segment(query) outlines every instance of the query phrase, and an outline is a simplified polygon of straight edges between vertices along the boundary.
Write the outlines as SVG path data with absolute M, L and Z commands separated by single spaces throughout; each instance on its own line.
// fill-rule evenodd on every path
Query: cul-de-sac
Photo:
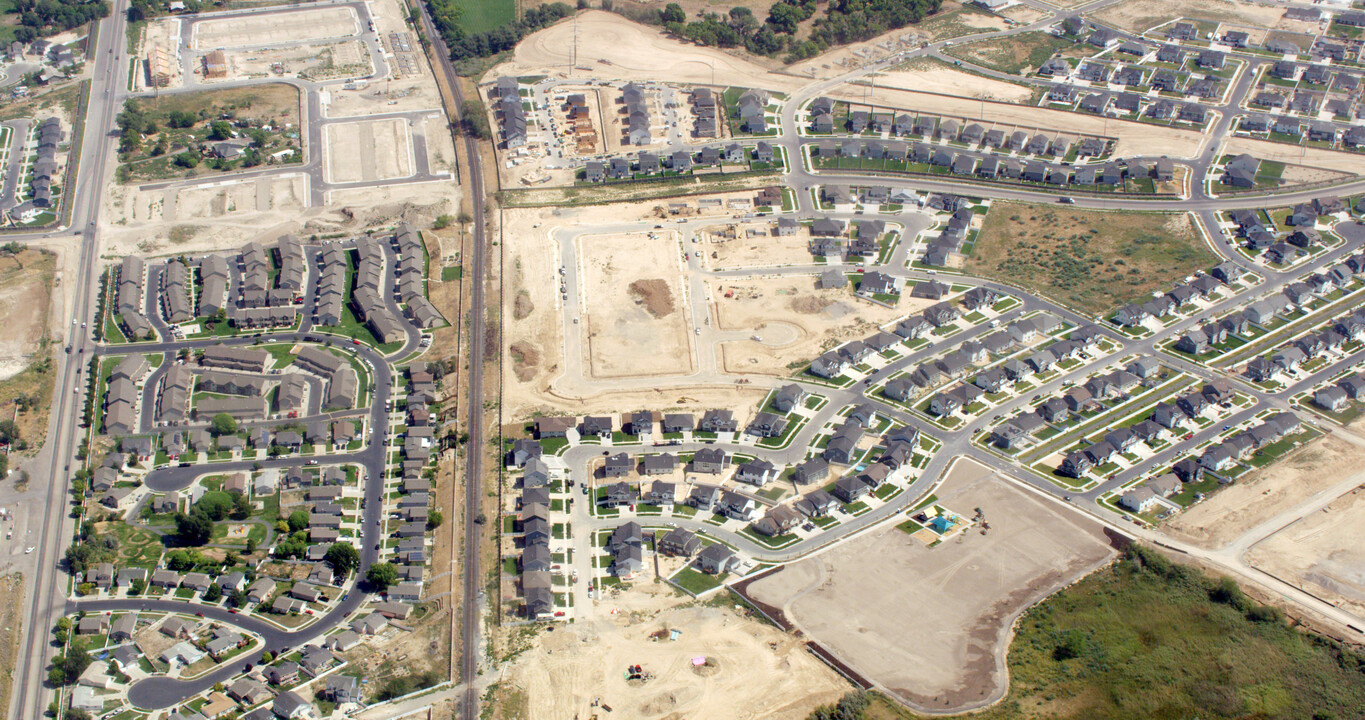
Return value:
M 0 708 L 14 720 L 905 720 L 951 716 L 990 720 L 1365 719 L 1365 5 L 1348 0 L 73 0 L 0 1 Z

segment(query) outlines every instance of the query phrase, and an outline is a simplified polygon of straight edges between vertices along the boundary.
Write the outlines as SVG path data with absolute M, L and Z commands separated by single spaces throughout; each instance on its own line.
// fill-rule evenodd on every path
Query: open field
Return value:
M 253 47 L 282 43 L 298 43 L 319 39 L 351 36 L 360 33 L 359 21 L 354 11 L 346 6 L 288 12 L 237 16 L 198 22 L 193 25 L 191 45 L 194 49 L 207 50 L 222 48 Z
M 967 272 L 1008 282 L 1051 296 L 1085 313 L 1101 316 L 1121 304 L 1140 298 L 1157 289 L 1168 290 L 1173 281 L 1197 269 L 1216 265 L 1217 257 L 1208 250 L 1184 213 L 1107 212 L 1008 202 L 994 203 L 965 268 Z
M 517 7 L 517 0 L 454 0 L 450 4 L 459 10 L 459 27 L 468 33 L 480 33 L 494 30 L 509 24 L 516 19 Z
M 592 42 L 580 42 L 578 48 L 578 69 L 574 77 L 599 77 L 617 80 L 651 81 L 760 88 L 789 91 L 801 84 L 801 78 L 771 72 L 754 63 L 718 49 L 694 46 L 666 38 L 656 29 L 633 22 L 613 13 L 591 10 L 578 14 L 577 31 L 581 38 L 592 38 Z M 487 76 L 547 74 L 559 76 L 567 72 L 573 55 L 575 22 L 562 22 L 527 36 L 515 49 L 512 60 L 493 69 Z
M 1173 537 L 1209 548 L 1223 547 L 1276 513 L 1293 507 L 1315 494 L 1347 479 L 1365 467 L 1365 448 L 1329 434 L 1293 454 L 1249 475 L 1177 515 L 1162 526 L 1162 530 Z
M 0 380 L 11 378 L 30 364 L 46 333 L 56 259 L 52 253 L 26 249 L 15 255 L 0 255 L 0 317 L 6 321 L 0 327 Z M 0 396 L 0 403 L 13 398 Z
M 1142 32 L 1153 27 L 1179 18 L 1248 24 L 1256 27 L 1287 30 L 1302 32 L 1316 29 L 1316 24 L 1306 23 L 1283 19 L 1283 7 L 1259 5 L 1231 0 L 1211 0 L 1207 2 L 1191 3 L 1180 0 L 1127 0 L 1109 6 L 1095 14 L 1095 20 L 1133 32 Z
M 1365 545 L 1361 530 L 1365 528 L 1365 495 L 1359 487 L 1324 508 L 1293 523 L 1252 547 L 1245 556 L 1250 564 L 1332 603 L 1360 617 L 1365 617 Z
M 349 182 L 382 180 L 411 176 L 413 172 L 412 144 L 407 122 L 401 118 L 331 124 L 324 127 L 324 137 L 327 147 L 326 177 L 329 182 Z
M 734 223 L 726 225 L 709 226 L 698 230 L 699 247 L 702 251 L 707 266 L 713 269 L 756 268 L 789 265 L 808 264 L 812 261 L 809 249 L 810 234 L 803 229 L 793 235 L 779 236 L 774 233 L 771 223 L 765 221 L 753 223 Z M 735 227 L 737 236 L 733 239 L 725 239 L 718 234 L 731 225 Z M 745 237 L 747 229 L 757 229 L 766 234 L 760 237 Z
M 679 261 L 677 235 L 671 232 L 658 232 L 655 240 L 643 233 L 579 236 L 577 249 L 586 315 L 581 324 L 590 375 L 599 378 L 673 374 L 690 372 L 695 366 L 689 335 L 691 325 Z
M 1125 559 L 1084 579 L 1039 604 L 1020 618 L 1009 655 L 1010 692 L 999 705 L 971 716 L 975 720 L 1150 720 L 1154 718 L 1262 718 L 1269 720 L 1357 717 L 1365 701 L 1365 684 L 1358 669 L 1365 660 L 1359 651 L 1287 626 L 1275 614 L 1236 591 L 1228 592 L 1196 569 L 1177 565 L 1149 550 L 1129 552 L 1142 560 Z M 865 720 L 910 720 L 918 717 L 874 695 Z
M 720 342 L 724 371 L 732 373 L 789 376 L 796 365 L 803 364 L 838 343 L 872 334 L 878 326 L 928 307 L 932 301 L 902 296 L 896 308 L 888 308 L 854 298 L 849 288 L 817 289 L 817 276 L 774 278 L 734 278 L 709 282 L 714 321 L 720 330 L 744 332 L 750 337 Z M 723 295 L 732 288 L 734 296 L 727 298 Z
M 1007 680 L 1004 663 L 1012 621 L 1019 611 L 1099 565 L 1113 555 L 1100 525 L 1006 483 L 983 466 L 964 460 L 957 464 L 937 492 L 939 504 L 967 516 L 979 507 L 991 528 L 984 533 L 974 526 L 937 547 L 929 547 L 889 524 L 816 557 L 801 560 L 748 586 L 756 600 L 779 607 L 801 630 L 859 672 L 916 707 L 942 712 L 975 708 L 1005 690 Z
M 1145 123 L 1095 117 L 1083 114 L 1045 108 L 998 103 L 982 103 L 979 99 L 880 87 L 868 97 L 862 85 L 847 84 L 834 87 L 828 94 L 832 98 L 858 104 L 870 104 L 883 108 L 922 110 L 968 119 L 1030 126 L 1052 132 L 1081 133 L 1095 136 L 1116 138 L 1114 156 L 1132 155 L 1136 156 L 1165 155 L 1175 158 L 1194 157 L 1203 145 L 1203 136 L 1201 132 Z
M 360 40 L 346 40 L 341 42 L 309 44 L 225 52 L 229 70 L 227 76 L 221 80 L 205 79 L 206 83 L 283 75 L 317 81 L 342 77 L 368 76 L 374 72 L 373 63 Z M 278 65 L 282 71 L 277 75 L 274 68 Z
M 1031 87 L 963 71 L 936 59 L 919 59 L 901 68 L 877 74 L 876 85 L 881 86 L 964 97 L 1011 103 L 1028 103 L 1032 100 L 1034 91 Z
M 944 51 L 950 55 L 980 66 L 1007 73 L 1026 75 L 1035 70 L 1054 55 L 1060 52 L 1066 57 L 1079 57 L 1089 54 L 1085 48 L 1070 40 L 1040 31 L 1031 31 L 1015 35 L 955 45 Z
M 611 706 L 616 716 L 646 720 L 676 719 L 729 720 L 736 718 L 803 720 L 814 706 L 834 700 L 850 687 L 843 679 L 805 650 L 799 640 L 766 624 L 737 615 L 723 598 L 703 605 L 679 598 L 664 585 L 643 581 L 597 602 L 597 617 L 540 633 L 507 673 L 505 682 L 520 696 L 522 711 L 504 717 L 568 720 L 591 717 L 594 697 Z M 638 664 L 656 677 L 646 683 L 625 680 L 622 672 L 628 664 Z M 650 641 L 650 633 L 673 628 L 683 630 L 677 641 Z M 694 668 L 691 659 L 705 657 L 711 664 Z

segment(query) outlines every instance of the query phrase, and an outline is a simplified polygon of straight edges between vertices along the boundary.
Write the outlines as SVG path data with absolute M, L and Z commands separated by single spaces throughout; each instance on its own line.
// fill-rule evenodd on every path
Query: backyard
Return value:
M 1185 213 L 1107 212 L 998 201 L 989 213 L 965 269 L 971 273 L 1007 282 L 1054 298 L 1092 316 L 1104 316 L 1118 306 L 1149 295 L 1153 290 L 1168 290 L 1179 277 L 1216 264 L 1218 258 L 1207 249 Z

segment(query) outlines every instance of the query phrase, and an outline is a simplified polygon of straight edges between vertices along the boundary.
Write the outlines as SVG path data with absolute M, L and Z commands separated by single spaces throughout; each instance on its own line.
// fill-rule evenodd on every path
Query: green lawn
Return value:
M 455 7 L 459 13 L 458 25 L 468 33 L 480 33 L 494 30 L 509 24 L 515 20 L 516 12 L 516 0 L 447 0 L 448 4 Z
M 722 584 L 729 575 L 724 573 L 717 575 L 703 573 L 689 566 L 684 568 L 670 579 L 680 587 L 695 595 L 708 591 Z
M 1008 658 L 1010 683 L 1008 695 L 999 704 L 972 717 L 979 720 L 1021 720 L 1025 718 L 1133 720 L 1156 718 L 1262 718 L 1267 719 L 1358 718 L 1365 703 L 1365 656 L 1334 641 L 1289 627 L 1277 614 L 1194 569 L 1178 565 L 1149 551 L 1135 550 L 1130 556 L 1047 599 L 1021 616 Z M 874 696 L 865 718 L 904 720 L 917 717 Z

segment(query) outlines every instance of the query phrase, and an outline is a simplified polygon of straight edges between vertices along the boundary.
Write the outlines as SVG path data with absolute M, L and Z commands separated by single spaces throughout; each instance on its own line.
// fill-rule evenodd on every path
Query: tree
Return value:
M 194 169 L 199 163 L 200 159 L 198 154 L 187 150 L 176 155 L 173 161 L 175 165 L 188 169 Z
M 398 576 L 396 567 L 390 563 L 386 562 L 380 562 L 372 565 L 366 574 L 366 581 L 373 587 L 376 592 L 383 592 L 390 586 L 397 582 Z
M 219 120 L 211 123 L 208 139 L 214 141 L 221 141 L 229 139 L 232 137 L 231 125 L 227 121 Z
M 677 3 L 668 3 L 662 11 L 661 18 L 665 24 L 672 23 L 682 23 L 686 21 L 686 15 L 681 6 Z
M 192 127 L 198 120 L 198 116 L 187 111 L 173 110 L 168 113 L 166 123 L 168 127 L 175 128 L 187 128 Z
M 237 432 L 237 423 L 234 418 L 226 413 L 219 413 L 212 418 L 210 426 L 211 433 L 218 437 L 232 435 Z
M 491 129 L 488 119 L 485 105 L 479 99 L 469 99 L 462 102 L 460 110 L 461 129 L 465 132 L 478 139 L 488 139 L 492 137 Z
M 261 662 L 262 665 L 266 665 L 272 663 L 274 659 L 274 655 L 270 651 L 266 651 L 262 654 L 260 663 Z
M 202 559 L 198 552 L 182 549 L 178 549 L 168 552 L 166 557 L 167 567 L 172 570 L 179 572 L 187 572 L 193 569 Z
M 233 493 L 233 504 L 231 512 L 231 518 L 239 520 L 244 520 L 250 517 L 251 512 L 253 508 L 250 499 L 244 494 Z
M 182 544 L 190 546 L 201 546 L 205 544 L 211 539 L 213 528 L 213 522 L 202 513 L 196 511 L 189 514 L 177 513 L 175 520 L 177 531 L 177 537 Z
M 443 514 L 438 510 L 431 510 L 428 515 L 428 526 L 433 529 L 438 528 L 443 524 Z
M 233 507 L 234 499 L 233 494 L 222 490 L 208 491 L 195 503 L 194 512 L 203 515 L 212 521 L 220 521 L 227 518 Z
M 210 585 L 203 595 L 203 600 L 207 602 L 216 602 L 221 599 L 223 593 L 221 589 L 217 584 Z
M 325 561 L 329 563 L 337 574 L 343 576 L 348 575 L 358 567 L 360 559 L 358 551 L 350 544 L 337 542 L 331 545 L 324 556 Z
M 234 567 L 241 562 L 241 556 L 235 551 L 230 550 L 225 553 L 224 564 L 227 567 Z
M 308 513 L 303 510 L 297 510 L 288 515 L 288 527 L 291 532 L 297 532 L 305 529 L 308 525 Z
M 818 707 L 808 716 L 807 720 L 860 720 L 864 717 L 869 701 L 866 695 L 862 692 L 852 692 L 844 694 L 837 703 Z

